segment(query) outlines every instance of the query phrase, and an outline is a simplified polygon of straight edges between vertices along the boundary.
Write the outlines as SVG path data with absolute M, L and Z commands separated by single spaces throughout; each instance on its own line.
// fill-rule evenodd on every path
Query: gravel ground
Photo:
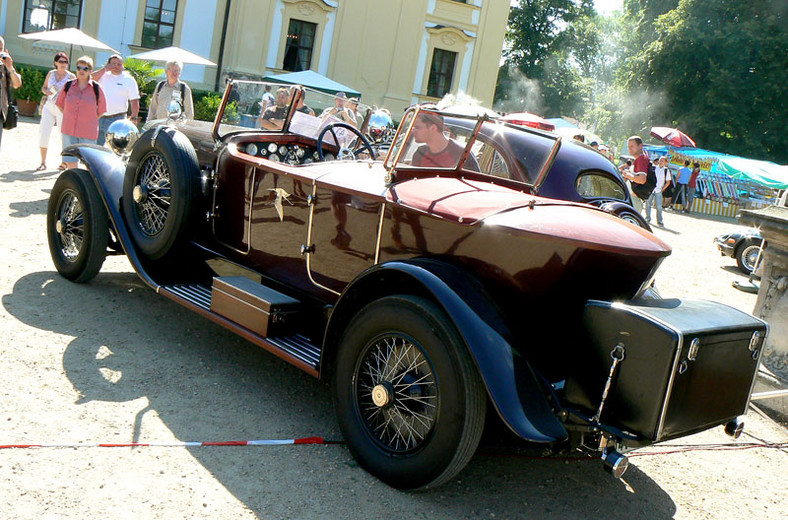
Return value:
M 109 258 L 99 276 L 89 285 L 73 285 L 55 274 L 46 245 L 45 212 L 57 171 L 34 172 L 38 158 L 36 121 L 23 120 L 16 130 L 4 132 L 0 160 L 0 256 L 2 351 L 0 358 L 0 444 L 56 444 L 250 440 L 317 436 L 340 438 L 327 386 L 149 290 L 138 280 L 124 257 Z M 250 447 L 33 448 L 0 450 L 0 519 L 206 518 L 376 518 L 406 515 L 410 518 L 729 518 L 788 519 L 787 481 L 788 450 L 758 448 L 722 452 L 707 450 L 632 457 L 632 467 L 621 482 L 604 475 L 600 462 L 533 458 L 526 452 L 483 447 L 459 477 L 435 491 L 408 494 L 391 489 L 361 470 L 343 445 Z M 663 296 L 710 298 L 752 312 L 756 296 L 731 289 L 732 280 L 744 281 L 732 259 L 719 257 L 711 238 L 735 225 L 735 221 L 704 219 L 667 212 L 666 227 L 655 232 L 675 248 L 656 279 Z M 751 410 L 746 419 L 748 428 L 738 444 L 755 441 L 788 442 L 788 431 Z M 733 442 L 718 428 L 673 443 L 699 445 Z M 59 164 L 57 134 L 48 161 L 51 166 Z

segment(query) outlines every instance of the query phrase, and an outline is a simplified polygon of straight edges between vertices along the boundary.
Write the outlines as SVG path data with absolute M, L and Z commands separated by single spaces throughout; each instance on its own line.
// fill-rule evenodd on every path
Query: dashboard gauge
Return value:
M 334 155 L 330 153 L 326 153 L 325 155 L 324 153 L 324 160 L 327 161 L 333 161 L 335 160 L 335 156 Z
M 271 153 L 276 153 L 278 149 L 278 145 L 275 143 L 270 143 L 267 147 L 268 151 Z
M 315 161 L 318 161 L 320 157 L 318 151 L 314 151 L 312 155 L 312 159 Z
M 288 148 L 284 145 L 280 145 L 278 149 L 278 153 L 282 156 L 283 156 L 287 155 L 288 151 Z
M 295 155 L 299 158 L 303 158 L 306 153 L 306 152 L 303 148 L 296 146 L 295 149 Z
M 273 153 L 268 156 L 268 159 L 275 162 L 279 162 L 281 161 L 280 156 L 274 153 Z
M 303 164 L 308 164 L 313 163 L 313 161 L 311 157 L 309 157 L 303 160 Z
M 250 155 L 256 155 L 258 150 L 258 145 L 254 143 L 250 143 L 245 146 L 245 152 Z

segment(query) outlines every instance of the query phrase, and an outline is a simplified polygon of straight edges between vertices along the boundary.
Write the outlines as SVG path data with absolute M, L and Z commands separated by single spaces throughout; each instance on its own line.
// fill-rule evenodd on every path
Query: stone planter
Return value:
M 788 382 L 788 206 L 772 206 L 756 211 L 744 210 L 739 217 L 740 223 L 758 227 L 767 244 L 763 252 L 761 282 L 755 307 L 753 313 L 769 323 L 770 331 L 762 357 L 762 363 L 784 382 Z
M 31 117 L 35 116 L 37 107 L 38 107 L 38 102 L 27 100 L 21 99 L 16 100 L 16 101 L 20 116 L 24 116 Z

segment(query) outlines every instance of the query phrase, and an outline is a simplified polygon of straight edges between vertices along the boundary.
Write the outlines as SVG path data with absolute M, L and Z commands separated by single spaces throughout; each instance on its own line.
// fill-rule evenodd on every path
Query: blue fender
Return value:
M 368 293 L 378 297 L 387 296 L 380 291 L 387 286 L 389 295 L 409 290 L 428 294 L 449 316 L 469 349 L 495 408 L 501 418 L 514 433 L 526 440 L 536 442 L 553 442 L 567 439 L 567 432 L 551 408 L 545 393 L 529 363 L 512 348 L 510 336 L 501 316 L 478 282 L 462 270 L 446 263 L 430 260 L 392 261 L 373 267 L 363 273 L 346 288 L 333 310 L 328 325 L 325 344 L 328 350 L 336 341 L 352 316 L 364 304 L 369 303 Z M 324 366 L 330 358 L 323 358 Z
M 125 220 L 122 214 L 121 203 L 126 165 L 118 156 L 103 146 L 82 144 L 68 147 L 63 151 L 63 155 L 76 156 L 85 164 L 101 195 L 116 236 L 123 248 L 132 266 L 144 282 L 158 292 L 158 285 L 148 274 L 142 265 L 142 261 L 136 251 Z

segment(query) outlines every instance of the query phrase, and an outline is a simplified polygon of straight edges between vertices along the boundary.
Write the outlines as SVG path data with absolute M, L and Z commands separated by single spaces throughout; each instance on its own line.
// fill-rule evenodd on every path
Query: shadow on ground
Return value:
M 81 398 L 61 406 L 82 406 L 91 401 L 124 402 L 146 396 L 149 406 L 141 410 L 123 442 L 141 440 L 139 426 L 144 415 L 153 409 L 178 439 L 186 441 L 222 441 L 320 436 L 340 438 L 327 386 L 214 324 L 157 295 L 130 273 L 101 273 L 91 284 L 72 284 L 51 271 L 28 274 L 16 282 L 12 293 L 1 297 L 7 311 L 26 325 L 74 337 L 63 353 L 63 369 Z M 428 492 L 406 493 L 389 488 L 359 468 L 344 446 L 324 445 L 283 448 L 194 448 L 190 453 L 231 493 L 261 517 L 337 517 L 347 513 L 351 499 L 355 517 L 376 517 L 395 514 L 414 518 L 539 518 L 543 517 L 670 518 L 677 512 L 674 502 L 651 478 L 632 466 L 622 482 L 605 475 L 598 460 L 574 461 L 519 457 L 495 447 L 493 452 L 483 447 L 461 474 L 447 485 Z

